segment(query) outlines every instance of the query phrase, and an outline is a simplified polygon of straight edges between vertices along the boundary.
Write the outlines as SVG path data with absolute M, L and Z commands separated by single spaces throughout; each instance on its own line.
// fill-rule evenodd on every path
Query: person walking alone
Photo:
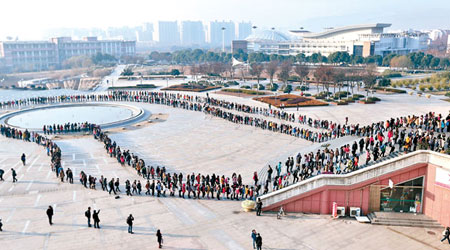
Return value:
M 100 212 L 100 208 L 99 210 L 96 211 L 95 209 L 93 212 L 94 228 L 100 229 L 99 223 L 100 221 L 99 216 L 98 216 Z
M 447 240 L 450 245 L 450 227 L 448 227 L 444 230 L 443 235 L 443 239 L 442 237 L 441 242 L 445 241 L 447 238 Z
M 52 206 L 49 206 L 46 212 L 47 216 L 48 216 L 49 224 L 52 225 L 53 225 L 52 218 L 54 214 L 54 212 Z
M 259 216 L 261 215 L 262 207 L 263 204 L 260 198 L 259 197 L 256 203 L 256 215 Z
M 130 214 L 127 219 L 128 229 L 128 233 L 133 234 L 132 228 L 134 219 L 135 218 L 131 215 L 133 214 Z
M 16 179 L 17 175 L 16 171 L 12 168 L 11 167 L 11 171 L 13 179 L 13 183 L 16 182 L 17 182 L 17 177 Z
M 163 248 L 162 247 L 163 240 L 162 235 L 159 229 L 158 229 L 156 234 L 157 238 L 157 241 L 159 245 L 159 248 Z
M 85 216 L 87 217 L 88 223 L 88 227 L 91 227 L 91 207 L 87 207 L 89 208 L 85 211 Z
M 26 155 L 23 153 L 21 157 L 21 160 L 24 166 L 26 165 Z

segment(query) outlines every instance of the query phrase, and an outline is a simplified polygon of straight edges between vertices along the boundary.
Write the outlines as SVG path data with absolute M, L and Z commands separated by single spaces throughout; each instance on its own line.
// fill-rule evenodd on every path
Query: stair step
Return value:
M 414 227 L 431 228 L 443 228 L 442 225 L 441 225 L 437 223 L 409 223 L 405 222 L 405 223 L 393 221 L 394 222 L 372 222 L 372 224 L 377 225 L 396 226 L 405 226 Z
M 407 219 L 409 218 L 381 218 L 373 217 L 374 221 L 393 221 L 406 222 L 410 221 L 423 222 L 436 222 L 435 220 L 427 218 Z

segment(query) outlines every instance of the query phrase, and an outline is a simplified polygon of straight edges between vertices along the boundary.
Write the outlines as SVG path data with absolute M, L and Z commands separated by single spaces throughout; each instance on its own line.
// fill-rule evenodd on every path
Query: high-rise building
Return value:
M 224 40 L 225 46 L 230 46 L 231 42 L 231 41 L 235 39 L 235 26 L 234 22 L 230 21 L 226 22 L 227 21 L 218 22 L 220 21 L 212 21 L 209 23 L 208 30 L 208 42 L 212 45 L 210 46 L 214 46 L 218 47 L 222 45 L 223 40 Z
M 243 40 L 249 36 L 252 32 L 252 24 L 249 22 L 240 22 L 238 25 L 238 40 Z
M 154 28 L 152 23 L 144 23 L 141 28 L 137 31 L 138 35 L 136 40 L 140 42 L 144 42 L 153 41 L 153 36 Z
M 156 35 L 157 33 L 157 38 L 158 42 L 162 45 L 178 45 L 180 40 L 180 38 L 177 21 L 159 21 L 158 23 L 157 30 Z
M 201 21 L 183 21 L 181 24 L 181 44 L 185 46 L 196 45 L 200 45 L 204 44 L 205 40 L 205 35 L 203 25 Z

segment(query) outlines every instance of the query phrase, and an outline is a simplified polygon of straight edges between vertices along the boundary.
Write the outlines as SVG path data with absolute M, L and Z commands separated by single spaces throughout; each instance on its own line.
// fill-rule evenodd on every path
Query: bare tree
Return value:
M 228 72 L 231 79 L 232 81 L 234 76 L 235 70 L 235 69 L 232 64 L 233 63 L 228 63 L 224 66 L 226 66 L 226 71 Z
M 314 74 L 315 78 L 321 82 L 323 86 L 323 89 L 326 90 L 326 95 L 328 98 L 329 86 L 334 80 L 335 74 L 335 69 L 329 66 L 321 65 L 315 70 Z M 317 86 L 318 90 L 319 92 L 319 86 Z
M 286 86 L 288 80 L 290 75 L 290 73 L 292 69 L 292 62 L 287 60 L 282 63 L 280 67 L 280 71 L 278 75 L 278 77 L 284 84 Z
M 252 63 L 250 66 L 250 71 L 249 73 L 253 76 L 257 78 L 257 82 L 259 86 L 259 80 L 262 73 L 264 69 L 263 65 L 259 63 Z
M 245 83 L 246 74 L 247 72 L 245 68 L 241 68 L 240 71 L 241 77 Z
M 273 78 L 275 74 L 278 69 L 278 64 L 280 63 L 276 60 L 273 60 L 266 64 L 265 70 L 269 76 L 270 80 L 270 84 L 272 88 L 273 86 Z
M 370 64 L 369 66 L 368 64 L 365 70 L 365 75 L 363 76 L 363 80 L 365 88 L 366 88 L 366 99 L 367 101 L 369 90 L 372 91 L 373 91 L 373 87 L 375 84 L 377 79 L 376 70 L 376 65 L 374 64 Z
M 338 85 L 338 92 L 341 92 L 341 83 L 345 81 L 346 79 L 346 71 L 343 69 L 338 69 L 335 71 L 334 78 L 335 82 L 334 83 L 334 94 L 336 94 L 336 85 Z M 339 95 L 339 101 L 341 98 L 340 93 Z
M 309 74 L 310 72 L 310 68 L 309 70 L 308 66 L 300 64 L 296 64 L 294 68 L 295 73 L 299 76 L 302 84 L 303 84 L 304 81 Z

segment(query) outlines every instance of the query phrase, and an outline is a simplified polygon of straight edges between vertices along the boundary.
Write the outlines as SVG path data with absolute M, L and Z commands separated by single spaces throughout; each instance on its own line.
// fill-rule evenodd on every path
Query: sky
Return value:
M 346 25 L 381 22 L 386 23 L 392 23 L 391 29 L 450 29 L 450 0 L 124 0 L 13 0 L 4 0 L 2 4 L 0 15 L 0 40 L 4 40 L 6 36 L 18 37 L 22 40 L 42 38 L 46 30 L 57 28 L 74 28 L 136 26 L 146 22 L 155 22 L 159 20 L 193 20 L 210 21 L 219 20 L 250 21 L 255 25 L 261 28 L 275 27 L 281 30 L 295 29 L 302 27 L 311 31 L 321 31 L 326 27 L 336 27 Z

